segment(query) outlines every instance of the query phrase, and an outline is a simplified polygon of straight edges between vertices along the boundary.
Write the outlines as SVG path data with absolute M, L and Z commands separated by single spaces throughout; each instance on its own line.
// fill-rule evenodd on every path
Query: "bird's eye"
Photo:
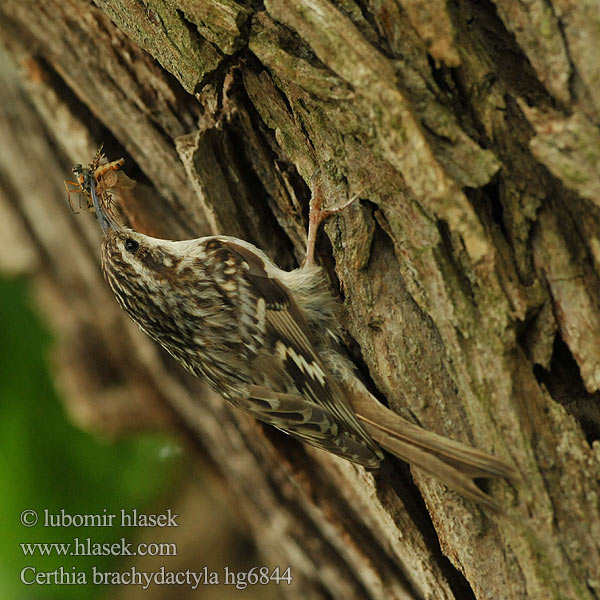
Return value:
M 139 243 L 135 240 L 130 238 L 128 238 L 125 242 L 124 246 L 127 251 L 133 253 L 137 251 L 139 247 Z

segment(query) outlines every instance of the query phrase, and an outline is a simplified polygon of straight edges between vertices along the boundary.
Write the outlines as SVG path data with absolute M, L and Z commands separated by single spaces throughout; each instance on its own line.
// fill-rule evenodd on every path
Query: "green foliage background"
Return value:
M 17 600 L 33 598 L 37 600 L 104 597 L 108 590 L 99 586 L 39 585 L 27 586 L 20 582 L 21 569 L 30 565 L 41 571 L 51 571 L 61 566 L 70 574 L 72 565 L 89 575 L 92 565 L 101 570 L 119 570 L 114 557 L 25 556 L 19 544 L 30 542 L 71 542 L 76 537 L 101 543 L 116 541 L 123 537 L 130 541 L 134 532 L 117 528 L 47 528 L 40 524 L 30 528 L 21 525 L 20 514 L 27 509 L 37 510 L 41 518 L 44 508 L 54 513 L 63 509 L 69 514 L 118 513 L 120 509 L 150 512 L 177 472 L 172 458 L 162 459 L 160 450 L 172 443 L 163 437 L 145 435 L 112 443 L 105 443 L 75 428 L 67 419 L 51 383 L 45 358 L 52 340 L 29 305 L 26 282 L 20 279 L 0 280 L 0 495 L 2 506 L 0 513 L 0 597 Z

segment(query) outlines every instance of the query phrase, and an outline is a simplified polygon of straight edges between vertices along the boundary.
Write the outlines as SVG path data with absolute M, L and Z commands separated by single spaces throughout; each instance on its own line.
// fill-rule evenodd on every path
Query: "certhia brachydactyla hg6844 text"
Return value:
M 474 478 L 516 478 L 514 469 L 492 455 L 422 429 L 404 419 L 378 402 L 355 374 L 351 364 L 338 350 L 335 304 L 321 269 L 313 261 L 314 240 L 319 221 L 333 211 L 322 211 L 320 193 L 313 193 L 306 262 L 301 268 L 288 272 L 281 270 L 258 248 L 240 239 L 218 235 L 186 241 L 171 241 L 153 238 L 120 225 L 110 210 L 105 188 L 99 186 L 98 165 L 87 168 L 76 166 L 79 187 L 91 200 L 103 231 L 102 260 L 103 273 L 119 304 L 146 333 L 162 345 L 177 361 L 237 407 L 301 440 L 368 468 L 377 468 L 384 457 L 381 448 L 430 473 L 471 500 L 497 510 L 500 506 L 474 483 Z M 121 162 L 108 163 L 118 170 Z

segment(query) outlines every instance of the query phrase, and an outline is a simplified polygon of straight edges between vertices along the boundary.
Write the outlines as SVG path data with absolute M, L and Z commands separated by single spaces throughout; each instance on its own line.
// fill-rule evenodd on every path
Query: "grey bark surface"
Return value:
M 237 496 L 263 556 L 292 568 L 296 580 L 288 595 L 300 598 L 600 598 L 600 130 L 600 13 L 592 2 L 540 1 L 459 2 L 400 0 L 267 0 L 260 2 L 168 0 L 4 0 L 0 5 L 0 42 L 4 48 L 0 110 L 0 218 L 7 243 L 0 266 L 33 274 L 39 303 L 57 330 L 56 375 L 74 419 L 85 427 L 114 434 L 142 427 L 174 427 L 208 454 Z M 506 517 L 490 516 L 426 475 L 389 459 L 380 473 L 372 473 L 300 444 L 232 409 L 186 374 L 126 319 L 105 287 L 99 267 L 100 233 L 90 214 L 71 214 L 62 184 L 74 162 L 88 162 L 102 141 L 110 160 L 125 156 L 125 171 L 139 184 L 122 208 L 134 228 L 157 237 L 184 239 L 216 232 L 242 237 L 265 249 L 280 266 L 291 269 L 303 258 L 310 176 L 320 167 L 329 203 L 338 204 L 356 193 L 362 199 L 326 225 L 319 244 L 321 258 L 341 296 L 348 351 L 391 408 L 429 429 L 494 453 L 517 467 L 524 481 L 516 487 L 496 481 L 487 488 L 506 508 Z

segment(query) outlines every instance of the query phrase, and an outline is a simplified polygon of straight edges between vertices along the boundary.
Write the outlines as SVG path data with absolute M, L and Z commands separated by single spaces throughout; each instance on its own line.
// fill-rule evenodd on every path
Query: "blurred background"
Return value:
M 134 566 L 141 571 L 152 572 L 163 566 L 170 571 L 200 570 L 205 565 L 222 579 L 225 565 L 234 571 L 247 571 L 258 564 L 254 548 L 226 490 L 207 464 L 202 470 L 175 437 L 162 433 L 129 435 L 119 439 L 107 439 L 80 430 L 71 423 L 56 392 L 49 369 L 53 345 L 52 336 L 35 311 L 26 277 L 9 275 L 5 271 L 0 279 L 0 442 L 3 459 L 0 463 L 0 488 L 2 492 L 0 559 L 0 597 L 13 599 L 116 598 L 136 598 L 140 593 L 145 598 L 228 598 L 228 589 L 221 586 L 202 585 L 195 591 L 184 585 L 153 585 L 145 591 L 135 584 L 117 587 L 86 585 L 23 585 L 19 577 L 23 567 L 32 566 L 38 571 L 49 572 L 62 566 L 68 574 L 72 567 L 89 574 L 93 565 L 99 571 L 125 571 Z M 178 528 L 68 527 L 24 527 L 20 520 L 21 512 L 33 509 L 41 516 L 44 509 L 55 515 L 63 509 L 67 514 L 118 514 L 121 509 L 148 514 L 164 513 L 168 508 L 177 515 Z M 133 543 L 175 543 L 178 556 L 146 557 L 82 556 L 65 558 L 60 556 L 24 556 L 21 543 L 69 543 L 76 537 L 99 543 L 116 542 L 122 538 Z M 273 586 L 259 586 L 263 589 L 230 590 L 236 598 L 277 597 Z
M 153 572 L 163 567 L 168 571 L 215 571 L 222 583 L 225 566 L 232 572 L 245 572 L 261 564 L 233 497 L 201 449 L 190 444 L 165 413 L 143 375 L 128 377 L 128 358 L 110 356 L 95 328 L 69 328 L 85 301 L 64 275 L 82 264 L 82 254 L 89 254 L 88 276 L 100 281 L 98 236 L 91 214 L 72 215 L 61 182 L 70 175 L 61 150 L 51 154 L 35 141 L 47 135 L 24 90 L 17 66 L 0 50 L 0 240 L 0 443 L 1 447 L 0 482 L 2 509 L 0 513 L 0 597 L 14 600 L 63 598 L 166 598 L 272 598 L 279 596 L 277 586 L 251 586 L 242 590 L 220 585 L 202 585 L 195 591 L 186 585 L 152 585 L 145 591 L 138 585 L 93 585 L 90 581 L 91 568 L 106 572 L 131 570 Z M 121 509 L 147 514 L 177 513 L 178 528 L 64 527 L 22 526 L 19 515 L 26 510 L 35 510 L 41 518 L 45 508 L 52 514 L 119 514 Z M 177 556 L 136 557 L 39 555 L 25 556 L 22 543 L 72 543 L 75 537 L 99 544 L 119 541 L 175 544 Z M 73 252 L 64 233 L 54 240 L 57 251 L 64 254 L 62 274 L 53 270 L 36 240 L 57 235 L 51 226 L 36 232 L 29 228 L 27 212 L 52 211 L 55 204 L 57 220 L 82 218 L 94 240 L 85 252 Z M 47 574 L 62 566 L 65 573 L 86 572 L 87 585 L 49 584 L 24 585 L 19 578 L 25 566 Z M 106 335 L 139 335 L 124 322 L 116 304 L 106 303 L 96 324 Z M 31 184 L 30 151 L 44 157 L 39 169 L 52 175 L 39 186 Z M 23 166 L 23 188 L 8 180 Z M 24 578 L 32 580 L 34 571 L 28 570 Z M 58 325 L 60 341 L 52 336 Z M 70 236 L 76 227 L 66 226 Z

